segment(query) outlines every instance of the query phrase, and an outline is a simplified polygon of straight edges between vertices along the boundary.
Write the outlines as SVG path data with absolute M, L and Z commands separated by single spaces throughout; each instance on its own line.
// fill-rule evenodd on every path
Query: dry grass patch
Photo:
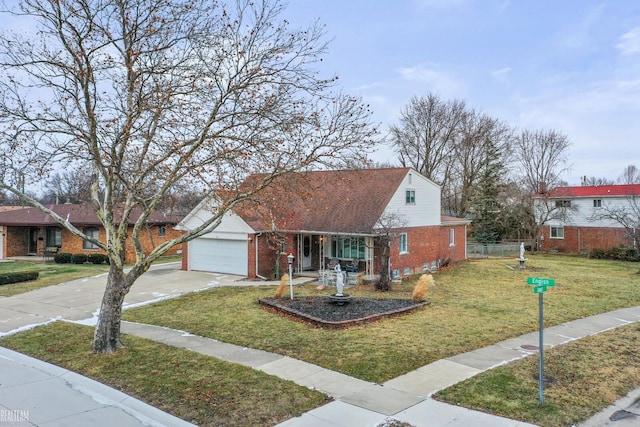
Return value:
M 557 347 L 545 352 L 545 377 L 555 379 L 554 383 L 545 385 L 543 406 L 539 406 L 538 359 L 535 355 L 483 373 L 436 394 L 437 399 L 450 403 L 543 426 L 569 426 L 584 421 L 640 385 L 640 359 L 637 352 L 640 345 L 640 325 L 633 324 Z
M 429 289 L 430 306 L 410 314 L 344 330 L 322 330 L 294 322 L 259 308 L 258 299 L 274 295 L 272 287 L 217 288 L 125 312 L 124 319 L 170 327 L 231 343 L 286 355 L 366 380 L 380 383 L 442 358 L 490 345 L 505 339 L 538 330 L 538 299 L 526 282 L 528 276 L 547 277 L 556 279 L 556 287 L 548 291 L 545 300 L 545 319 L 548 326 L 624 307 L 640 305 L 640 278 L 637 264 L 595 260 L 564 256 L 532 256 L 527 264 L 530 270 L 511 269 L 506 266 L 511 260 L 494 259 L 465 262 L 436 275 L 438 286 Z M 379 293 L 369 286 L 358 286 L 348 290 L 354 297 L 393 298 L 412 299 L 413 282 L 393 286 L 392 292 Z M 296 298 L 334 293 L 333 287 L 319 292 L 314 285 L 295 288 Z
M 82 374 L 122 391 L 178 417 L 201 426 L 271 426 L 320 406 L 329 400 L 322 394 L 249 368 L 229 363 L 191 351 L 169 346 L 133 336 L 123 336 L 127 347 L 111 355 L 94 354 L 89 350 L 94 328 L 62 322 L 58 322 L 0 340 L 1 345 Z

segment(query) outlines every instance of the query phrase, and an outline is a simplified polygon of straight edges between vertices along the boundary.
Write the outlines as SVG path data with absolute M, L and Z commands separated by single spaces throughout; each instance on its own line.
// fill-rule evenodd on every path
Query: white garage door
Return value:
M 234 274 L 246 276 L 248 272 L 248 244 L 247 240 L 234 240 L 214 239 L 198 238 L 190 242 L 188 251 L 189 261 L 189 270 L 195 270 Z

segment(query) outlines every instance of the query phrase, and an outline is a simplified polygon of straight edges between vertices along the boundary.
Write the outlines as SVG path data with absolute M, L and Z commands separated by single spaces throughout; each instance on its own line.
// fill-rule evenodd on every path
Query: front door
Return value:
M 38 228 L 32 227 L 29 228 L 28 237 L 28 254 L 35 255 L 37 255 L 38 251 Z
M 311 247 L 312 249 L 311 239 L 311 235 L 304 235 L 302 243 L 302 269 L 307 270 L 312 268 L 312 254 Z

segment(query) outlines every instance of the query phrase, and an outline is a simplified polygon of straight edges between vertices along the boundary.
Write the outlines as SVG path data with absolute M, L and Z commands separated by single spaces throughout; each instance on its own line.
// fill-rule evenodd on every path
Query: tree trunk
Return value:
M 389 246 L 390 242 L 389 239 L 380 239 L 381 253 L 381 259 L 380 280 L 376 286 L 377 290 L 386 292 L 391 290 L 391 283 L 389 275 L 389 266 L 390 250 Z
M 112 264 L 110 268 L 99 314 L 98 321 L 94 334 L 93 349 L 93 353 L 112 353 L 118 348 L 123 347 L 120 337 L 120 331 L 122 310 L 122 306 L 129 287 L 126 284 L 126 278 L 121 268 L 117 267 Z

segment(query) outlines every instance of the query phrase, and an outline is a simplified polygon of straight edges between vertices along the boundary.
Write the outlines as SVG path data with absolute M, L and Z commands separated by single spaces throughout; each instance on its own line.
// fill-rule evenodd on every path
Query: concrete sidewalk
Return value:
M 15 426 L 38 426 L 42 427 L 67 426 L 114 426 L 125 427 L 148 426 L 194 426 L 189 423 L 98 382 L 64 369 L 4 348 L 0 346 L 0 425 Z
M 335 401 L 281 424 L 280 427 L 295 427 L 318 426 L 330 427 L 345 426 L 375 426 L 391 418 L 418 426 L 448 427 L 479 426 L 513 427 L 530 426 L 526 423 L 486 414 L 433 400 L 429 397 L 434 393 L 486 370 L 535 353 L 531 348 L 538 345 L 538 333 L 531 333 L 483 348 L 437 361 L 379 385 L 354 378 L 305 362 L 260 350 L 250 349 L 158 326 L 124 322 L 122 326 L 123 332 L 191 350 L 257 369 L 304 386 L 321 391 L 332 397 Z M 594 316 L 545 329 L 545 345 L 552 347 L 621 326 L 640 321 L 640 306 Z M 600 424 L 588 423 L 584 426 L 595 426 Z
M 123 322 L 122 332 L 181 347 L 260 370 L 301 385 L 319 390 L 333 397 L 335 401 L 283 423 L 279 427 L 336 426 L 376 426 L 390 419 L 408 422 L 414 426 L 481 426 L 514 427 L 528 424 L 438 402 L 430 398 L 433 393 L 488 369 L 531 354 L 527 348 L 538 345 L 538 333 L 531 333 L 484 348 L 437 361 L 382 384 L 374 384 L 308 363 L 277 354 L 237 346 L 175 330 L 151 325 Z M 153 425 L 179 426 L 188 424 L 108 387 L 55 366 L 0 348 L 0 422 L 3 415 L 18 416 L 27 410 L 29 421 L 20 425 L 52 426 L 63 425 L 122 426 Z M 71 282 L 7 298 L 0 298 L 0 336 L 52 321 L 62 319 L 91 324 L 95 322 L 106 279 L 105 275 Z M 278 283 L 248 282 L 236 276 L 180 271 L 178 265 L 163 264 L 155 267 L 140 278 L 125 300 L 126 308 L 174 297 L 189 292 L 220 286 L 252 286 Z M 640 306 L 603 314 L 545 329 L 545 344 L 554 346 L 640 320 Z M 633 411 L 634 399 L 620 404 Z M 309 278 L 298 278 L 294 283 L 301 284 Z

